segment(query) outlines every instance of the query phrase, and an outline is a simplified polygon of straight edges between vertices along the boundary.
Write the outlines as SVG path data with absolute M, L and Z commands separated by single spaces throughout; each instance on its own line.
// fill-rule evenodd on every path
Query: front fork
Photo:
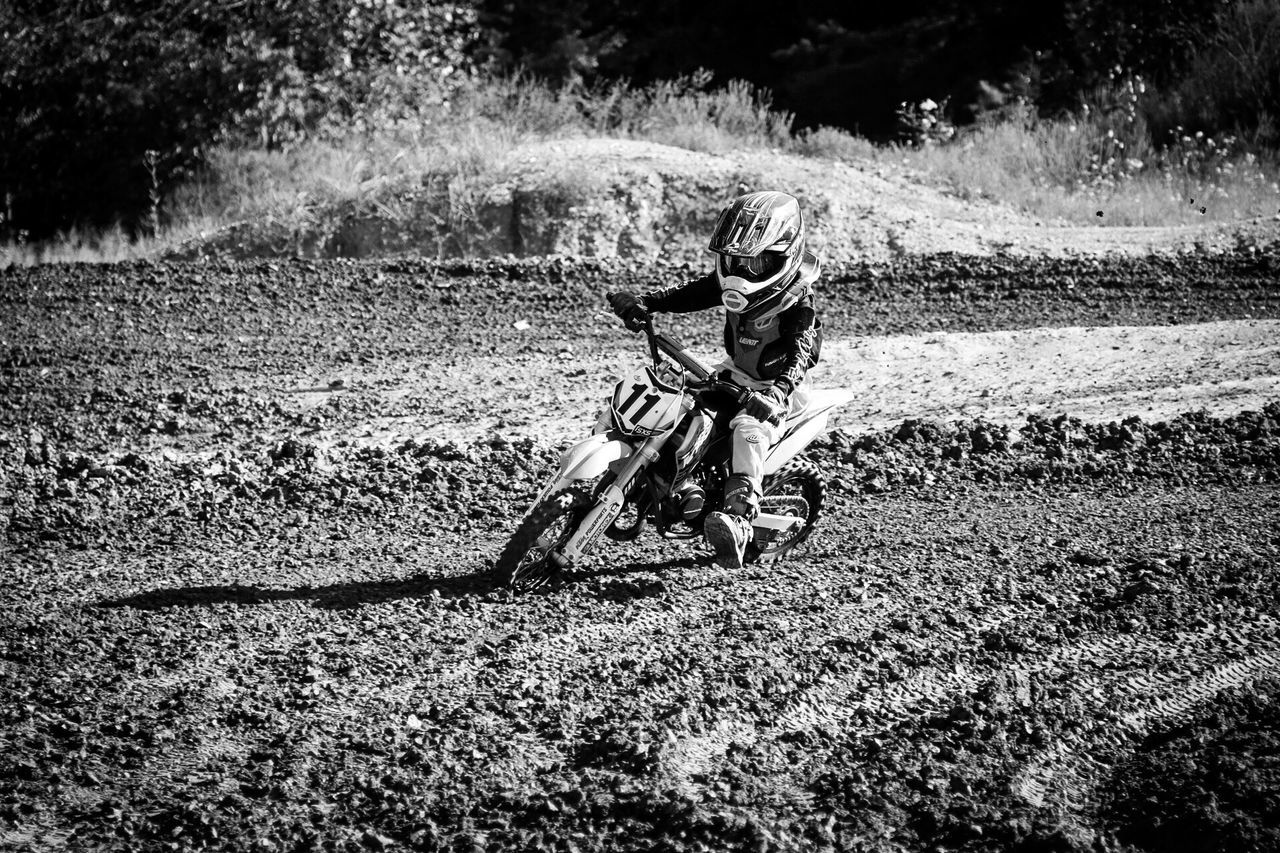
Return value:
M 569 567 L 577 563 L 594 544 L 600 535 L 619 515 L 625 503 L 625 496 L 631 483 L 650 465 L 657 459 L 660 451 L 673 433 L 669 431 L 660 435 L 651 437 L 641 444 L 627 460 L 612 482 L 606 487 L 592 508 L 578 525 L 576 530 L 557 555 L 562 568 Z

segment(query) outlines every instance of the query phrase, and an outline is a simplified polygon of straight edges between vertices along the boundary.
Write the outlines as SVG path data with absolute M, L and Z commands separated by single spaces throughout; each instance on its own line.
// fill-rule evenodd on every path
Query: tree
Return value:
M 253 138 L 268 146 L 282 145 L 321 126 L 354 120 L 372 104 L 398 98 L 407 108 L 440 89 L 442 81 L 467 62 L 475 15 L 469 5 L 365 0 L 274 0 L 228 4 L 211 0 L 20 0 L 0 5 L 0 31 L 7 47 L 0 59 L 0 192 L 6 200 L 4 230 L 43 236 L 75 224 L 105 225 L 120 220 L 131 228 L 146 220 L 153 192 L 182 179 L 199 164 L 208 146 L 229 138 Z

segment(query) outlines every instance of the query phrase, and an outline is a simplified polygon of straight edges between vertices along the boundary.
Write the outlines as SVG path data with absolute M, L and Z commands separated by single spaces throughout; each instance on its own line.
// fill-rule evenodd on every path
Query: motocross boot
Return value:
M 746 546 L 751 541 L 753 534 L 750 518 L 758 513 L 758 499 L 755 494 L 754 484 L 747 478 L 734 475 L 726 485 L 725 511 L 711 512 L 704 523 L 704 536 L 714 552 L 715 564 L 722 568 L 742 568 Z
M 701 486 L 692 480 L 686 479 L 675 486 L 671 491 L 672 504 L 680 519 L 688 523 L 692 523 L 702 514 L 705 504 L 705 493 Z

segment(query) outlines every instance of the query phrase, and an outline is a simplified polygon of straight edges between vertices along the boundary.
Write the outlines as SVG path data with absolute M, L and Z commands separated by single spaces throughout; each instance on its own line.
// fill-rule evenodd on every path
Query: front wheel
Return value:
M 503 549 L 495 565 L 494 572 L 496 582 L 517 592 L 530 592 L 548 583 L 559 572 L 558 552 L 570 539 L 592 503 L 592 496 L 585 489 L 571 486 L 548 496 L 527 514 Z
M 805 460 L 793 460 L 764 479 L 760 504 L 760 511 L 804 518 L 803 524 L 782 538 L 760 546 L 754 541 L 748 544 L 744 558 L 747 563 L 769 563 L 779 560 L 809 537 L 820 515 L 826 489 L 825 479 L 815 463 Z

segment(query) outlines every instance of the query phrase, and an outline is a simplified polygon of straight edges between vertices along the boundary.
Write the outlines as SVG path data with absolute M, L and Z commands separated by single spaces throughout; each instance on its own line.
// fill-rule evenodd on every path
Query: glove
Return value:
M 650 322 L 651 314 L 639 299 L 629 292 L 620 292 L 607 295 L 612 311 L 621 319 L 628 330 L 635 332 L 641 331 Z
M 787 391 L 776 384 L 763 391 L 754 391 L 750 393 L 742 407 L 742 413 L 761 421 L 776 424 L 780 424 L 786 412 Z

